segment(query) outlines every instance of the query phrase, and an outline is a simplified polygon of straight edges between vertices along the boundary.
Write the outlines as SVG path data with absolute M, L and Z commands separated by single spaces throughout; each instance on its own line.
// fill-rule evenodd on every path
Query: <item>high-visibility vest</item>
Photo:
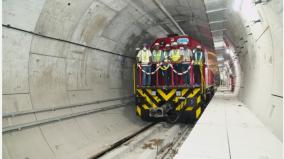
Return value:
M 156 51 L 155 49 L 152 53 L 152 58 L 153 62 L 161 62 L 162 58 L 161 60 L 162 55 L 162 51 L 160 50 Z
M 197 65 L 201 65 L 203 62 L 203 53 L 200 51 L 196 51 L 194 55 L 195 57 L 195 62 L 193 62 Z M 199 54 L 199 59 L 198 57 Z
M 140 50 L 138 54 L 139 61 L 143 64 L 147 64 L 151 61 L 149 60 L 151 55 L 151 54 L 150 50 Z
M 183 54 L 183 60 L 184 62 L 188 62 L 191 61 L 192 55 L 192 51 L 189 49 L 184 49 L 183 52 L 182 56 Z
M 163 51 L 163 57 L 162 61 L 166 62 L 170 61 L 169 60 L 170 51 L 165 51 L 167 50 Z
M 178 49 L 173 49 L 171 53 L 171 58 L 173 62 L 177 62 L 180 58 L 181 57 L 180 52 Z

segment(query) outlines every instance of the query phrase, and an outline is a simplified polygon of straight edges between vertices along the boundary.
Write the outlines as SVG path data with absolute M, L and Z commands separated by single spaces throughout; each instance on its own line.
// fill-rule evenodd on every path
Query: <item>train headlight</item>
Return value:
M 151 94 L 152 96 L 156 96 L 156 91 L 152 91 Z
M 176 96 L 181 96 L 181 91 L 176 91 Z

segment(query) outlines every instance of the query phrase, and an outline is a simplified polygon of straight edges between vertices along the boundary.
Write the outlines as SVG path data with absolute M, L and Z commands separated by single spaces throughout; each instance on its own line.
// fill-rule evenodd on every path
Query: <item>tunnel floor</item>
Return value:
M 280 140 L 268 130 L 256 116 L 249 110 L 247 106 L 238 100 L 231 94 L 223 90 L 216 93 L 212 100 L 207 107 L 202 116 L 196 124 L 194 128 L 186 139 L 174 159 L 181 159 L 185 158 L 196 159 L 211 159 L 215 158 L 222 159 L 267 159 L 282 158 L 282 144 Z
M 170 158 L 179 159 L 189 158 L 192 159 L 211 159 L 215 158 L 222 159 L 267 159 L 282 158 L 282 142 L 272 133 L 269 130 L 251 111 L 246 105 L 237 99 L 235 95 L 225 88 L 220 87 L 211 101 L 208 105 L 201 117 L 195 125 L 183 124 L 171 124 L 163 122 L 154 123 L 146 129 L 132 137 L 113 149 L 100 156 L 100 159 L 129 158 L 154 159 Z

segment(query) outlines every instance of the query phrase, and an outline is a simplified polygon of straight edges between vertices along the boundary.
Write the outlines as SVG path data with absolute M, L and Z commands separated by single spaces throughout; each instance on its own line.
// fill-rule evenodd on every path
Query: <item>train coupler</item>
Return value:
M 154 108 L 150 108 L 149 112 L 149 116 L 152 117 L 156 118 L 160 118 L 168 116 L 168 112 L 173 109 L 171 104 L 167 103 L 168 104 L 165 104 L 160 107 Z

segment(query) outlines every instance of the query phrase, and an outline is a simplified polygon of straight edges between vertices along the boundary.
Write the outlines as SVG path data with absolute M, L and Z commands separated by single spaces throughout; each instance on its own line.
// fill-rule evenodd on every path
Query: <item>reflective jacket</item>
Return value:
M 150 58 L 152 55 L 150 50 L 140 50 L 137 56 L 139 60 L 139 63 L 140 61 L 142 65 L 148 65 L 149 61 L 150 63 Z
M 170 56 L 173 62 L 175 62 L 179 61 L 180 57 L 181 57 L 180 50 L 178 49 L 174 49 L 170 51 Z
M 163 61 L 163 54 L 162 50 L 158 50 L 157 52 L 157 50 L 153 50 L 152 55 L 152 62 L 159 62 Z
M 204 56 L 202 51 L 195 51 L 194 56 L 194 63 L 195 65 L 199 65 L 203 64 L 203 61 L 204 57 L 202 56 Z

